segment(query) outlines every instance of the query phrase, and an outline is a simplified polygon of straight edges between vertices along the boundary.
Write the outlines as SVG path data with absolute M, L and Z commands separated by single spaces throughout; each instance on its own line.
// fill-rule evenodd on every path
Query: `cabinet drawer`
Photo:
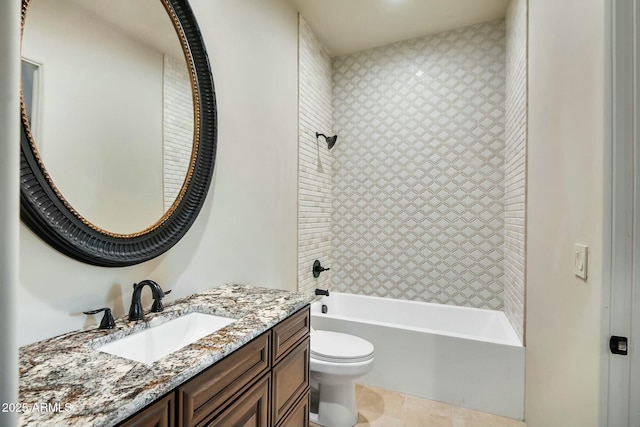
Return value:
M 274 365 L 292 348 L 303 338 L 310 333 L 310 308 L 308 306 L 276 325 L 273 329 L 273 363 Z
M 117 425 L 119 427 L 171 427 L 175 426 L 175 393 L 173 390 L 169 395 L 165 396 L 122 423 Z
M 270 366 L 269 360 L 270 354 L 270 333 L 267 332 L 218 362 L 179 388 L 178 393 L 180 408 L 179 418 L 181 427 L 189 427 L 194 426 L 221 409 L 221 406 L 253 380 L 268 370 Z
M 284 418 L 277 427 L 309 427 L 310 395 L 308 390 L 298 401 L 288 414 Z
M 276 425 L 281 419 L 294 405 L 302 394 L 308 392 L 309 386 L 310 338 L 308 337 L 279 362 L 273 369 L 272 373 L 273 383 L 272 407 L 273 419 L 273 425 Z
M 229 407 L 211 422 L 206 424 L 207 427 L 229 427 L 233 426 L 252 427 L 268 427 L 269 413 L 269 402 L 270 376 L 267 374 L 257 383 L 253 386 Z

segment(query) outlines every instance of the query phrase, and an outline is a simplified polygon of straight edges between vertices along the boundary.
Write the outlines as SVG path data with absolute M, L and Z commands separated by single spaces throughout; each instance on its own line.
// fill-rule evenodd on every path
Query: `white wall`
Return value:
M 85 265 L 61 255 L 42 242 L 25 226 L 20 227 L 20 253 L 21 257 L 18 314 L 19 343 L 23 344 L 82 327 L 87 321 L 80 311 L 107 305 L 114 307 L 116 315 L 122 315 L 129 307 L 132 283 L 148 278 L 157 280 L 164 289 L 174 289 L 168 300 L 231 282 L 253 284 L 292 290 L 296 290 L 297 144 L 297 75 L 298 21 L 296 11 L 284 0 L 264 2 L 259 0 L 191 0 L 192 5 L 205 40 L 213 70 L 217 96 L 219 125 L 218 152 L 214 180 L 202 212 L 187 235 L 165 255 L 138 266 L 108 269 Z
M 528 427 L 596 427 L 598 423 L 600 356 L 602 341 L 600 336 L 603 200 L 605 13 L 605 2 L 601 0 L 537 0 L 529 2 L 529 98 L 527 238 L 527 301 L 526 402 L 525 417 Z M 589 245 L 589 276 L 586 282 L 573 275 L 572 250 L 574 242 Z
M 0 69 L 0 235 L 2 239 L 0 247 L 0 403 L 18 401 L 17 385 L 18 381 L 17 318 L 18 254 L 19 194 L 19 82 L 19 51 L 20 11 L 19 2 L 0 2 Z M 17 424 L 18 414 L 0 411 L 0 425 L 9 426 Z
M 77 211 L 95 225 L 117 233 L 131 233 L 140 231 L 159 220 L 163 213 L 162 174 L 162 129 L 163 53 L 139 41 L 70 1 L 59 0 L 54 2 L 33 2 L 28 10 L 22 45 L 23 56 L 42 65 L 41 111 L 36 142 L 49 173 L 63 195 Z

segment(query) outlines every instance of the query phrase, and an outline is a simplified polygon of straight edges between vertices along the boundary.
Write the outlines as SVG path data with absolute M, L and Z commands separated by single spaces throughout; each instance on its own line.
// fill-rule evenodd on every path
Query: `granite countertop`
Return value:
M 13 410 L 20 411 L 20 426 L 111 426 L 125 419 L 175 388 L 308 304 L 314 297 L 300 293 L 240 285 L 226 285 L 166 304 L 163 313 L 146 313 L 144 321 L 130 322 L 124 317 L 116 320 L 116 328 L 103 331 L 95 327 L 62 335 L 19 348 L 19 403 Z M 185 347 L 150 365 L 129 360 L 95 350 L 98 346 L 191 312 L 199 312 L 235 318 L 237 321 L 196 342 Z

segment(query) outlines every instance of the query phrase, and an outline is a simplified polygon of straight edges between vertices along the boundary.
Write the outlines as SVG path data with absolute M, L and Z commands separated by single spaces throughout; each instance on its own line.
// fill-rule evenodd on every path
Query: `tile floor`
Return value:
M 359 421 L 356 427 L 526 427 L 525 423 L 519 421 L 433 401 L 375 387 L 357 384 L 356 388 L 357 404 L 359 412 Z M 317 427 L 313 423 L 311 427 Z

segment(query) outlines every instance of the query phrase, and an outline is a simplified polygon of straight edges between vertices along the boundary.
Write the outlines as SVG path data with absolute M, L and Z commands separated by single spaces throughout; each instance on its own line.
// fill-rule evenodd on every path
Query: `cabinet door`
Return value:
M 243 395 L 211 422 L 205 425 L 209 427 L 269 427 L 269 403 L 270 375 L 267 374 L 247 391 Z
M 199 425 L 212 418 L 247 386 L 257 378 L 269 370 L 270 338 L 270 333 L 265 333 L 220 361 L 183 385 L 178 388 L 180 427 L 190 427 Z
M 173 392 L 152 404 L 122 423 L 117 426 L 121 427 L 175 427 L 175 393 Z
M 307 337 L 273 368 L 273 390 L 272 401 L 273 423 L 275 426 L 282 418 L 294 405 L 297 402 L 301 395 L 309 390 L 310 337 Z
M 310 395 L 308 390 L 299 400 L 291 410 L 284 418 L 277 427 L 309 427 Z

